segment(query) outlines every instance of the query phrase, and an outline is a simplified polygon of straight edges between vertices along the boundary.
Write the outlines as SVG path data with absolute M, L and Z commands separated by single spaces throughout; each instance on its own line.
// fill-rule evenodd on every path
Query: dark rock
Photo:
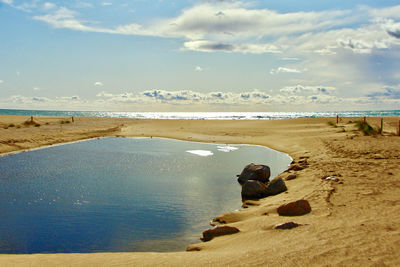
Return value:
M 307 159 L 302 159 L 304 160 L 299 160 L 298 163 L 302 165 L 307 165 L 308 163 Z
M 270 169 L 268 166 L 264 165 L 258 165 L 251 163 L 244 168 L 242 172 L 238 177 L 238 181 L 242 186 L 246 181 L 250 180 L 254 180 L 266 183 L 269 179 L 270 175 Z
M 237 233 L 239 232 L 239 229 L 235 227 L 227 226 L 217 226 L 217 227 L 210 229 L 206 230 L 202 233 L 203 235 L 202 239 L 201 237 L 200 239 L 205 242 L 208 241 L 209 241 L 215 237 L 223 235 L 227 235 Z
M 282 216 L 298 216 L 306 214 L 310 212 L 311 212 L 311 207 L 308 201 L 306 200 L 299 200 L 297 201 L 291 202 L 280 206 L 277 210 L 278 214 Z
M 211 226 L 214 226 L 218 224 L 225 224 L 227 223 L 224 219 L 220 217 L 217 217 L 213 219 L 212 222 L 213 223 L 215 224 L 213 225 Z
M 297 175 L 295 174 L 291 174 L 287 176 L 286 179 L 287 181 L 292 180 L 297 178 Z
M 294 222 L 287 222 L 285 223 L 279 224 L 275 226 L 274 225 L 274 229 L 291 229 L 299 226 L 301 225 Z
M 257 199 L 262 198 L 266 196 L 266 191 L 267 187 L 264 183 L 257 181 L 253 180 L 249 180 L 243 184 L 241 194 L 243 199 Z
M 300 166 L 296 164 L 294 165 L 293 165 L 290 167 L 289 168 L 287 171 L 291 170 L 298 171 L 302 170 L 305 168 L 302 166 Z
M 281 177 L 276 177 L 268 184 L 266 189 L 265 191 L 265 195 L 267 196 L 276 195 L 283 192 L 287 191 L 287 187 L 286 187 L 285 183 Z

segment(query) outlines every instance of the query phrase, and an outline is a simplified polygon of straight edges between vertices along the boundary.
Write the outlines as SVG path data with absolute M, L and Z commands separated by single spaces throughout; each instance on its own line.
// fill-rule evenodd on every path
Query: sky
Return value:
M 275 1 L 195 0 L 182 1 L 166 0 L 49 1 L 36 0 L 0 0 L 0 108 L 62 110 L 143 111 L 320 111 L 400 109 L 400 5 L 399 1 L 319 0 L 302 1 L 286 0 Z

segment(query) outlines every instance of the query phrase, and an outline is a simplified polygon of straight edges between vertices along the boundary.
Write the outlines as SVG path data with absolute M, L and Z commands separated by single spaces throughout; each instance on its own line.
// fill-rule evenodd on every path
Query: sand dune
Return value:
M 175 266 L 225 265 L 310 266 L 352 265 L 361 266 L 400 266 L 400 260 L 400 166 L 400 137 L 396 136 L 399 118 L 384 118 L 384 135 L 364 136 L 349 121 L 357 118 L 343 118 L 336 128 L 327 124 L 334 118 L 316 118 L 263 121 L 151 120 L 118 119 L 104 118 L 75 118 L 74 122 L 66 123 L 67 118 L 35 117 L 34 121 L 41 126 L 26 126 L 22 124 L 29 118 L 20 116 L 0 116 L 0 153 L 4 154 L 28 149 L 91 138 L 107 136 L 151 136 L 175 138 L 184 140 L 232 144 L 239 143 L 264 145 L 290 154 L 296 162 L 307 159 L 308 168 L 281 174 L 283 178 L 296 172 L 297 178 L 286 182 L 289 192 L 250 203 L 249 208 L 219 216 L 220 220 L 240 229 L 240 233 L 215 238 L 209 242 L 188 245 L 201 251 L 169 253 L 114 253 L 68 254 L 0 255 L 0 266 L 13 266 L 17 265 L 34 266 L 70 265 L 77 266 L 112 266 L 129 265 L 152 266 L 158 265 Z M 312 213 L 297 217 L 285 217 L 277 215 L 276 208 L 280 205 L 297 199 L 306 199 L 311 203 Z M 293 221 L 303 226 L 288 230 L 274 230 L 273 225 Z M 367 118 L 368 122 L 374 126 L 380 124 L 380 118 Z M 321 179 L 327 176 L 336 176 L 340 181 Z

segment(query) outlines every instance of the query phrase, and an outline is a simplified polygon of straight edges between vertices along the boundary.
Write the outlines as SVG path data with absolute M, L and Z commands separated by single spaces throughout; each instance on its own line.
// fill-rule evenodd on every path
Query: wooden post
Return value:
M 72 123 L 74 123 L 74 117 L 73 116 L 71 117 Z
M 381 122 L 380 133 L 383 134 L 383 118 L 381 118 Z
M 398 134 L 399 137 L 400 135 L 400 119 L 399 121 Z
M 366 116 L 364 116 L 363 121 L 364 125 L 366 122 Z
M 336 119 L 336 124 L 338 124 L 339 120 L 339 116 L 337 114 Z
M 30 121 L 31 119 L 31 123 L 33 123 L 33 116 L 31 116 Z

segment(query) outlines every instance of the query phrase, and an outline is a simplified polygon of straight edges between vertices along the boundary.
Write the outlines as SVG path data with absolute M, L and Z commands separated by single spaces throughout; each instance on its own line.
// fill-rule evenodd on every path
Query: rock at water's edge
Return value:
M 242 186 L 246 181 L 250 180 L 254 180 L 259 181 L 264 183 L 268 182 L 271 172 L 270 174 L 270 169 L 268 166 L 264 165 L 257 165 L 252 163 L 245 166 L 245 167 L 242 172 L 238 177 L 238 181 Z
M 227 226 L 217 226 L 217 227 L 203 231 L 203 236 L 204 237 L 200 238 L 203 242 L 209 241 L 215 237 L 223 235 L 227 235 L 237 233 L 239 232 L 239 229 L 235 227 Z
M 276 177 L 268 184 L 266 189 L 265 191 L 265 195 L 267 196 L 276 195 L 281 193 L 287 191 L 287 188 L 285 183 L 281 177 Z
M 266 191 L 267 187 L 264 183 L 257 181 L 253 180 L 249 180 L 243 184 L 241 194 L 243 199 L 257 199 L 262 198 L 266 196 Z

